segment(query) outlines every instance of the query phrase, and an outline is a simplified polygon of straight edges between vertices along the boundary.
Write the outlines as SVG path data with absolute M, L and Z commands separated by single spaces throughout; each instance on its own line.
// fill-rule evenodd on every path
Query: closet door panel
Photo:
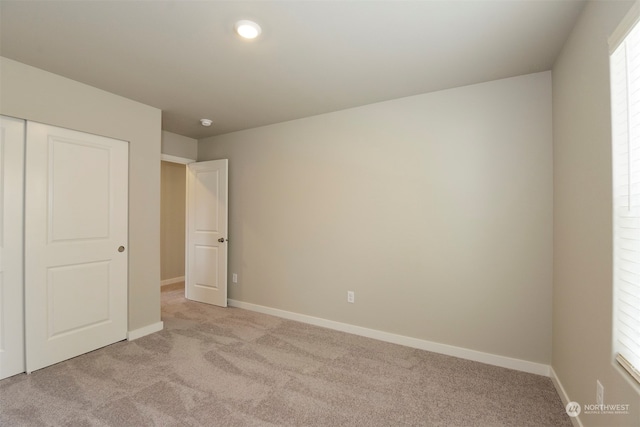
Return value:
M 8 377 L 25 371 L 24 338 L 23 236 L 24 155 L 25 121 L 0 115 L 0 379 Z
M 26 325 L 26 368 L 29 372 L 96 349 L 126 338 L 127 327 L 128 215 L 128 142 L 35 123 L 27 122 L 26 174 L 25 259 Z

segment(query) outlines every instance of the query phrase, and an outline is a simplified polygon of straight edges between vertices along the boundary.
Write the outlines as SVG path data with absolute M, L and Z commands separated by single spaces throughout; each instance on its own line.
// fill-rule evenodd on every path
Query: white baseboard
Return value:
M 565 390 L 553 367 L 550 367 L 550 377 L 555 388 L 562 401 L 563 405 L 567 405 L 571 400 Z M 570 417 L 571 420 L 574 427 L 584 427 L 581 421 L 579 416 L 575 417 Z
M 163 286 L 170 285 L 176 283 L 182 282 L 185 280 L 185 276 L 179 276 L 181 277 L 177 277 L 169 279 L 161 280 L 160 285 Z
M 161 321 L 132 331 L 128 331 L 127 336 L 127 340 L 131 341 L 159 331 L 163 330 L 163 322 Z
M 549 377 L 550 373 L 550 366 L 543 364 L 462 348 L 376 330 L 301 314 L 286 311 L 230 299 L 227 304 L 230 306 L 249 310 L 331 329 L 414 348 L 447 355 L 497 366 Z

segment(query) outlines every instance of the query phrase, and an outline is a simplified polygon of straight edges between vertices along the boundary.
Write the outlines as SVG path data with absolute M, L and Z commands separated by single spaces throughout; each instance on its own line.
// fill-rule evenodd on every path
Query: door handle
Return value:
M 219 237 L 218 242 L 223 243 L 226 241 L 224 240 L 228 241 L 229 240 L 224 238 L 220 238 Z
M 124 252 L 125 248 L 124 246 L 119 246 L 118 248 L 118 252 Z

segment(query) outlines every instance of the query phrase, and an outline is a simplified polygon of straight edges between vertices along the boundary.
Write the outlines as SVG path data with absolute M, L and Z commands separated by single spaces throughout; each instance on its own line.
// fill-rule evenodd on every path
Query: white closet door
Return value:
M 25 371 L 24 347 L 23 250 L 24 139 L 25 121 L 16 119 L 0 116 L 0 379 L 8 377 Z
M 27 122 L 25 230 L 26 368 L 29 372 L 76 356 L 124 339 L 127 331 L 127 284 L 128 254 L 127 250 L 128 184 L 128 142 L 121 141 L 31 122 Z

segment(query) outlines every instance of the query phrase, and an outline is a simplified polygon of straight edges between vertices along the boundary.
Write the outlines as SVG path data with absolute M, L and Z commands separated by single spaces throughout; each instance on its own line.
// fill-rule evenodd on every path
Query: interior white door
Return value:
M 192 300 L 224 307 L 227 307 L 227 225 L 228 159 L 190 163 L 187 169 L 187 186 L 186 257 L 185 288 L 186 298 Z
M 30 372 L 124 339 L 127 332 L 127 284 L 128 256 L 126 250 L 128 235 L 128 146 L 127 142 L 36 123 L 28 121 L 26 142 L 25 253 L 26 369 Z
M 24 155 L 25 121 L 16 119 L 0 116 L 0 379 L 8 377 L 25 371 L 24 344 L 23 254 L 23 233 Z

